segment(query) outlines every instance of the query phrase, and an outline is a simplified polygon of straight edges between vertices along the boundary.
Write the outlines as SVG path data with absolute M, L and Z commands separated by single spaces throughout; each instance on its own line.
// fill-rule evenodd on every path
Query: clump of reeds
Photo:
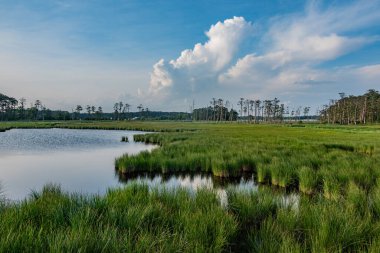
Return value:
M 278 157 L 274 157 L 272 160 L 270 165 L 269 168 L 271 180 L 271 184 L 276 186 L 279 185 L 281 169 L 281 162 L 279 158 Z
M 331 200 L 338 200 L 342 195 L 345 189 L 347 181 L 347 178 L 334 174 L 326 174 L 324 175 L 323 176 L 323 192 L 325 197 Z
M 375 150 L 375 146 L 373 145 L 361 145 L 357 147 L 356 150 L 361 153 L 371 156 L 373 155 Z
M 346 196 L 347 203 L 347 207 L 351 209 L 353 211 L 351 212 L 356 212 L 357 214 L 364 217 L 367 214 L 369 214 L 370 207 L 369 206 L 370 202 L 368 201 L 366 192 L 355 184 L 352 180 L 348 184 Z
M 298 171 L 299 185 L 299 190 L 304 193 L 309 194 L 311 194 L 317 191 L 318 186 L 320 182 L 320 178 L 318 174 L 315 170 L 311 168 L 306 166 L 302 166 Z
M 260 183 L 265 183 L 269 182 L 270 178 L 270 173 L 268 167 L 268 165 L 261 163 L 257 166 L 257 181 Z
M 4 210 L 0 210 L 0 252 L 47 252 L 56 251 L 61 252 L 74 251 L 97 252 L 155 252 L 159 251 L 168 252 L 178 251 L 183 252 L 216 252 L 229 251 L 238 225 L 235 218 L 221 207 L 219 200 L 215 193 L 209 190 L 200 190 L 194 195 L 182 189 L 173 190 L 157 189 L 150 189 L 145 185 L 132 184 L 123 189 L 110 190 L 105 196 L 87 196 L 75 194 L 71 195 L 64 193 L 56 186 L 48 186 L 25 201 L 7 206 Z
M 271 162 L 269 166 L 270 176 L 272 185 L 283 187 L 287 187 L 292 185 L 296 185 L 297 179 L 296 171 L 294 167 L 290 162 L 283 159 L 282 158 L 274 157 Z
M 121 138 L 121 142 L 129 142 L 129 140 L 127 136 L 124 136 Z

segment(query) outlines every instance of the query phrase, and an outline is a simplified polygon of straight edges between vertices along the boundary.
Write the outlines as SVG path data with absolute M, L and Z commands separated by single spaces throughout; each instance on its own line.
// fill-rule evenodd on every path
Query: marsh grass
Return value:
M 215 176 L 224 177 L 238 177 L 248 171 L 254 173 L 259 183 L 268 183 L 272 185 L 287 188 L 296 188 L 305 193 L 310 194 L 322 191 L 327 198 L 338 199 L 347 189 L 348 180 L 354 180 L 357 185 L 370 191 L 379 175 L 376 162 L 380 162 L 379 157 L 375 151 L 374 136 L 362 133 L 352 136 L 338 129 L 320 130 L 316 128 L 307 128 L 303 129 L 274 126 L 218 125 L 205 125 L 196 132 L 176 132 L 155 134 L 139 135 L 134 136 L 135 141 L 158 144 L 160 148 L 149 155 L 145 154 L 138 155 L 145 161 L 135 162 L 139 159 L 131 156 L 120 158 L 115 164 L 124 173 L 140 171 L 153 171 L 165 173 L 195 171 L 212 172 Z M 370 141 L 366 149 L 371 151 L 361 151 L 363 139 Z M 151 160 L 151 168 L 147 168 L 146 160 Z M 349 144 L 346 139 L 350 139 Z
M 376 218 L 380 219 L 380 182 L 379 180 L 376 186 L 372 191 L 370 194 L 370 195 L 371 203 L 370 201 L 371 209 L 373 214 Z
M 353 152 L 355 149 L 356 148 L 350 145 L 342 144 L 324 144 L 324 146 L 328 149 L 336 149 L 345 151 L 349 151 Z
M 125 155 L 115 160 L 117 171 L 126 175 L 144 172 L 168 173 L 191 172 L 205 172 L 222 177 L 237 177 L 248 171 L 255 174 L 258 182 L 283 188 L 295 187 L 313 196 L 302 196 L 295 207 L 280 204 L 272 191 L 245 192 L 232 189 L 228 190 L 228 205 L 222 208 L 215 192 L 205 189 L 193 195 L 183 189 L 171 190 L 151 190 L 145 185 L 132 185 L 122 189 L 111 190 L 105 197 L 70 195 L 62 192 L 59 188 L 50 186 L 21 203 L 6 205 L 0 209 L 0 252 L 45 251 L 68 251 L 187 252 L 379 252 L 380 226 L 380 162 L 378 126 L 364 127 L 349 127 L 309 125 L 302 127 L 292 127 L 277 125 L 215 124 L 152 122 L 71 122 L 35 123 L 2 124 L 1 127 L 60 127 L 75 128 L 140 130 L 161 132 L 134 136 L 135 141 L 157 144 L 159 148 L 136 155 Z
M 0 181 L 0 212 L 1 212 L 5 205 L 6 199 L 3 191 L 2 184 Z
M 59 187 L 51 185 L 45 187 L 41 192 L 35 193 L 28 199 L 19 204 L 10 205 L 0 213 L 0 252 L 15 252 L 36 251 L 45 252 L 54 251 L 113 252 L 117 251 L 142 252 L 220 252 L 228 249 L 232 237 L 236 231 L 237 224 L 234 217 L 223 210 L 214 192 L 205 190 L 198 191 L 195 196 L 190 194 L 185 190 L 179 189 L 175 191 L 154 189 L 150 190 L 144 185 L 132 185 L 122 189 L 110 190 L 106 196 L 102 197 L 93 196 L 71 195 L 62 192 Z
M 257 179 L 258 183 L 269 183 L 270 179 L 270 170 L 268 169 L 268 165 L 262 164 L 262 163 L 257 166 Z
M 378 238 L 380 238 L 378 208 L 372 198 L 379 197 L 375 191 L 368 199 L 357 186 L 350 182 L 347 197 L 333 202 L 317 195 L 312 198 L 301 196 L 297 206 L 281 204 L 280 199 L 271 189 L 265 188 L 254 191 L 242 191 L 233 187 L 227 188 L 227 206 L 222 206 L 218 195 L 214 190 L 202 188 L 193 193 L 183 189 L 150 188 L 142 184 L 132 184 L 122 188 L 109 190 L 105 196 L 91 196 L 65 193 L 57 185 L 46 185 L 41 192 L 33 192 L 28 199 L 18 203 L 6 203 L 0 210 L 0 252 L 49 252 L 53 251 L 64 252 L 117 252 L 121 251 L 134 252 L 310 252 L 375 252 L 379 247 Z
M 0 132 L 4 132 L 10 130 L 11 128 L 4 127 L 0 127 Z
M 359 216 L 366 217 L 364 216 L 369 215 L 370 209 L 370 201 L 368 200 L 368 196 L 366 192 L 355 184 L 354 182 L 350 181 L 348 185 L 346 200 L 347 200 L 347 207 L 351 209 L 353 213 L 354 212 L 356 212 Z
M 338 200 L 341 196 L 342 194 L 342 190 L 344 186 L 343 180 L 340 179 L 339 176 L 331 174 L 328 174 L 323 177 L 323 188 L 324 196 L 328 199 L 334 200 Z
M 291 206 L 279 205 L 272 193 L 265 192 L 245 193 L 229 192 L 229 209 L 238 219 L 239 227 L 237 240 L 241 242 L 236 249 L 237 253 L 249 250 L 255 252 L 362 252 L 378 249 L 379 245 L 376 241 L 380 233 L 378 218 L 372 215 L 368 210 L 369 201 L 354 185 L 350 185 L 349 196 L 346 200 L 341 198 L 338 202 L 327 200 L 319 195 L 313 198 L 302 197 L 296 209 Z M 364 207 L 358 207 L 359 202 Z
M 316 170 L 306 166 L 302 166 L 298 171 L 299 185 L 299 190 L 304 193 L 308 194 L 312 194 L 316 192 L 318 188 L 318 187 L 321 183 L 320 181 L 320 177 Z

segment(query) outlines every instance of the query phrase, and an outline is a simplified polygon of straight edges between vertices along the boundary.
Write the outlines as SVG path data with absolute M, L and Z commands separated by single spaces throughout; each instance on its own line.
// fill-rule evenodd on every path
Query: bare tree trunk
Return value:
M 367 102 L 367 97 L 365 97 L 363 111 L 362 117 L 363 119 L 363 124 L 366 124 L 366 116 Z

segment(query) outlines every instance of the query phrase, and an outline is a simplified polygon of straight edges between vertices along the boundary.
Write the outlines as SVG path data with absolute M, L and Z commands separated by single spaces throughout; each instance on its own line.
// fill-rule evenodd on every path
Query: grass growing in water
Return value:
M 297 201 L 297 205 L 282 205 L 279 196 L 265 188 L 256 192 L 239 190 L 230 187 L 227 192 L 228 205 L 222 206 L 216 192 L 209 189 L 201 189 L 194 193 L 181 189 L 170 190 L 153 188 L 143 185 L 132 184 L 122 189 L 111 190 L 103 197 L 63 193 L 59 187 L 50 184 L 40 192 L 35 192 L 27 199 L 19 203 L 4 203 L 0 209 L 0 252 L 19 252 L 30 251 L 47 252 L 51 251 L 66 252 L 125 252 L 304 252 L 378 252 L 380 248 L 378 241 L 380 234 L 379 228 L 378 189 L 371 194 L 371 198 L 365 198 L 358 188 L 352 185 L 349 191 L 349 197 L 333 201 L 317 196 L 313 198 L 302 197 Z M 364 204 L 358 209 L 358 202 Z
M 27 200 L 19 204 L 10 205 L 0 212 L 0 252 L 19 252 L 32 251 L 47 252 L 51 251 L 66 252 L 76 251 L 89 252 L 181 252 L 220 252 L 228 249 L 230 241 L 236 230 L 236 223 L 233 216 L 224 211 L 221 207 L 215 194 L 210 191 L 199 191 L 194 197 L 184 190 L 171 191 L 154 189 L 150 191 L 146 185 L 132 185 L 124 189 L 110 190 L 105 197 L 94 197 L 64 194 L 57 186 L 46 186 L 41 193 L 35 193 Z
M 305 166 L 304 166 L 299 169 L 298 173 L 299 183 L 299 190 L 304 193 L 309 194 L 311 194 L 317 191 L 317 188 L 320 183 L 319 176 L 317 172 L 313 169 L 309 167 Z
M 350 179 L 367 190 L 371 190 L 379 174 L 380 155 L 376 147 L 380 141 L 376 131 L 358 132 L 354 134 L 342 131 L 338 128 L 330 129 L 321 129 L 316 127 L 292 128 L 284 126 L 260 125 L 242 125 L 188 124 L 200 130 L 194 132 L 175 132 L 141 135 L 135 136 L 135 141 L 158 144 L 162 147 L 149 153 L 145 153 L 135 156 L 125 156 L 117 160 L 116 165 L 124 173 L 140 171 L 169 172 L 194 171 L 212 172 L 215 176 L 226 177 L 234 177 L 239 176 L 248 171 L 255 173 L 259 183 L 270 183 L 277 186 L 297 188 L 306 193 L 324 192 L 326 197 L 336 199 L 347 191 L 347 183 Z M 367 146 L 371 147 L 367 153 L 363 151 L 363 142 L 368 142 Z

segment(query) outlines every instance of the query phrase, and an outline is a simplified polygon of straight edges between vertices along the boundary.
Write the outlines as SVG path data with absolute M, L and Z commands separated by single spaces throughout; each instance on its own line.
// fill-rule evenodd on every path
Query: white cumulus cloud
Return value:
M 316 5 L 310 4 L 303 15 L 297 14 L 274 18 L 267 31 L 263 36 L 262 43 L 267 43 L 264 52 L 259 55 L 255 53 L 249 54 L 240 59 L 224 73 L 219 76 L 219 83 L 236 86 L 249 86 L 257 89 L 261 95 L 295 92 L 305 90 L 313 84 L 333 81 L 339 82 L 333 72 L 318 68 L 318 64 L 330 61 L 352 52 L 366 45 L 378 41 L 378 36 L 356 36 L 351 33 L 374 24 L 375 21 L 380 21 L 380 15 L 376 7 L 379 3 L 367 1 L 360 4 L 356 3 L 352 5 L 336 8 L 331 7 L 326 10 L 322 11 Z
M 239 50 L 239 46 L 246 37 L 252 34 L 253 30 L 253 25 L 242 17 L 234 17 L 223 22 L 219 22 L 212 26 L 206 33 L 208 40 L 205 44 L 197 43 L 193 49 L 187 49 L 183 51 L 177 59 L 167 62 L 162 59 L 153 66 L 153 72 L 151 73 L 150 92 L 154 94 L 158 92 L 167 92 L 167 88 L 174 88 L 174 91 L 194 91 L 199 85 L 204 85 L 208 82 L 214 82 L 218 74 L 226 68 L 231 62 Z M 181 85 L 181 87 L 173 87 L 173 85 Z

